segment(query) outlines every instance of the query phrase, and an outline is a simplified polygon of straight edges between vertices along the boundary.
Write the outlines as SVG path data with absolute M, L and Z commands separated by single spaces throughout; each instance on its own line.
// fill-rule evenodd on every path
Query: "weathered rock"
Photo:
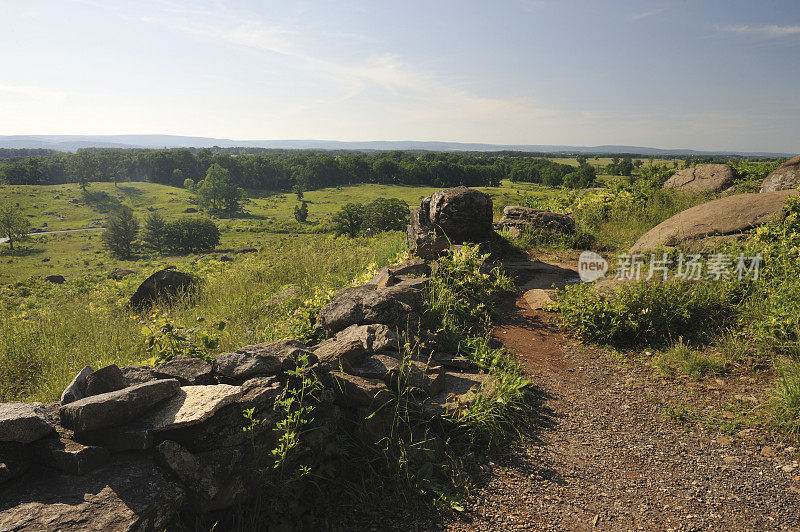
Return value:
M 394 370 L 399 366 L 400 362 L 397 358 L 382 354 L 375 355 L 364 357 L 356 366 L 351 368 L 351 373 L 360 377 L 372 379 L 384 379 Z
M 109 278 L 117 280 L 120 280 L 129 275 L 133 274 L 138 273 L 137 271 L 115 267 L 109 273 Z
M 155 437 L 153 431 L 141 426 L 137 426 L 135 423 L 131 424 L 84 432 L 74 434 L 74 439 L 79 442 L 86 445 L 103 447 L 114 453 L 129 451 L 142 451 L 152 448 L 155 442 Z
M 438 394 L 444 389 L 445 383 L 445 374 L 440 366 L 431 366 L 425 363 L 413 360 L 408 360 L 395 368 L 389 373 L 388 380 L 395 386 L 407 387 L 428 396 L 433 396 Z
M 371 280 L 365 284 L 376 285 L 379 289 L 394 285 L 414 277 L 429 277 L 432 272 L 431 267 L 422 258 L 415 258 L 400 264 L 388 266 L 380 269 Z
M 35 403 L 11 402 L 9 403 L 0 403 L 0 442 L 11 442 L 30 443 L 50 434 L 54 430 L 54 426 L 48 421 L 43 403 L 33 402 Z
M 140 309 L 148 306 L 159 300 L 167 299 L 178 296 L 183 293 L 187 293 L 194 285 L 194 281 L 192 277 L 184 273 L 171 269 L 164 269 L 155 273 L 143 281 L 131 298 L 130 303 L 131 307 Z
M 532 289 L 527 291 L 522 296 L 531 309 L 535 310 L 548 308 L 554 301 L 550 295 L 555 292 L 553 290 L 537 289 Z
M 459 356 L 444 352 L 434 352 L 430 360 L 435 364 L 460 369 L 469 369 L 472 365 L 471 361 L 465 357 Z
M 213 383 L 213 368 L 211 364 L 200 358 L 181 357 L 177 357 L 162 365 L 153 368 L 153 373 L 156 377 L 161 379 L 172 378 L 177 379 L 183 386 L 192 385 L 205 385 Z
M 91 431 L 125 424 L 150 409 L 157 404 L 175 395 L 180 389 L 180 383 L 174 379 L 165 379 L 137 385 L 120 390 L 84 398 L 61 407 L 60 412 L 62 423 L 65 427 L 73 429 L 77 432 Z
M 517 206 L 508 206 L 504 208 L 503 216 L 495 226 L 499 229 L 506 228 L 515 230 L 518 232 L 537 230 L 552 233 L 571 234 L 575 234 L 575 222 L 570 215 L 555 213 L 550 211 Z
M 132 386 L 149 382 L 160 379 L 155 374 L 154 368 L 147 366 L 135 365 L 137 366 L 129 366 L 120 368 L 125 380 L 127 386 Z
M 232 353 L 219 354 L 214 361 L 215 370 L 226 377 L 234 379 L 242 379 L 257 375 L 274 375 L 282 371 L 292 369 L 297 366 L 298 357 L 305 355 L 309 358 L 309 364 L 315 364 L 317 360 L 313 353 L 305 349 L 306 345 L 294 339 L 288 339 L 271 342 L 246 346 Z
M 754 194 L 743 194 L 719 198 L 683 211 L 663 222 L 640 237 L 631 249 L 632 254 L 653 249 L 659 246 L 679 246 L 691 243 L 708 236 L 740 233 L 767 222 L 782 215 L 782 210 L 788 197 L 799 192 L 787 190 L 783 191 Z
M 242 386 L 243 395 L 235 403 L 222 407 L 209 419 L 199 424 L 159 433 L 162 437 L 179 442 L 193 452 L 200 452 L 225 447 L 232 447 L 245 444 L 250 436 L 261 436 L 270 433 L 279 415 L 274 409 L 275 401 L 282 389 L 278 380 L 273 377 L 257 377 L 247 381 Z M 243 415 L 243 411 L 253 409 L 253 418 L 263 421 L 247 432 L 243 430 L 250 425 Z
M 266 305 L 269 306 L 279 306 L 292 300 L 300 297 L 302 293 L 302 288 L 296 285 L 292 285 L 271 295 L 267 300 Z
M 760 192 L 772 192 L 782 190 L 797 189 L 800 184 L 800 155 L 783 163 L 775 170 L 766 177 L 762 184 Z
M 403 329 L 409 325 L 414 325 L 421 309 L 425 286 L 429 279 L 407 279 L 395 285 L 380 289 L 373 285 L 365 285 L 343 290 L 319 312 L 318 324 L 331 335 L 352 325 L 383 324 L 395 329 Z
M 35 453 L 39 463 L 45 466 L 51 467 L 73 475 L 82 475 L 107 463 L 110 457 L 110 453 L 106 448 L 95 446 L 87 446 L 66 438 L 49 438 L 38 442 L 35 446 Z
M 420 208 L 412 211 L 406 237 L 410 248 L 420 258 L 433 258 L 449 247 L 451 243 L 458 244 L 466 242 L 481 242 L 491 240 L 494 235 L 492 224 L 493 215 L 491 198 L 482 192 L 464 187 L 441 190 L 422 200 Z
M 139 419 L 136 424 L 156 432 L 176 429 L 200 423 L 208 419 L 222 407 L 235 402 L 242 396 L 241 387 L 222 384 L 217 385 L 199 386 L 184 386 L 175 394 Z
M 86 396 L 91 396 L 116 391 L 125 388 L 127 383 L 121 371 L 118 366 L 113 364 L 99 369 L 86 376 Z
M 64 283 L 66 279 L 61 275 L 48 275 L 43 279 L 47 282 L 55 284 L 62 284 Z
M 723 190 L 730 186 L 738 176 L 736 170 L 727 164 L 705 164 L 681 170 L 677 172 L 664 183 L 663 188 L 671 188 L 681 191 L 697 193 L 708 192 L 718 192 Z
M 356 407 L 361 407 L 376 406 L 381 404 L 390 397 L 390 393 L 385 383 L 381 380 L 364 378 L 343 373 L 336 371 L 331 371 L 330 376 L 332 383 L 332 387 L 340 402 L 347 406 Z
M 444 386 L 442 391 L 426 400 L 424 404 L 425 411 L 432 415 L 443 415 L 459 411 L 474 402 L 478 397 L 490 395 L 495 392 L 498 382 L 496 378 L 488 374 L 476 373 L 461 373 L 445 372 L 444 377 Z
M 67 404 L 83 398 L 86 396 L 86 379 L 88 375 L 94 371 L 90 366 L 85 366 L 76 376 L 70 384 L 66 387 L 61 396 L 60 400 L 62 404 Z
M 178 484 L 170 480 L 150 459 L 143 457 L 131 457 L 120 459 L 80 477 L 44 471 L 36 475 L 29 475 L 5 485 L 0 492 L 0 530 L 29 531 L 69 531 L 88 530 L 116 532 L 163 530 L 175 517 L 185 498 L 185 492 Z
M 242 461 L 245 453 L 242 448 L 236 447 L 215 450 L 195 455 L 175 441 L 167 440 L 156 447 L 155 453 L 157 461 L 179 478 L 187 489 L 197 500 L 195 504 L 199 513 L 204 513 L 211 510 L 208 505 L 213 502 Z
M 328 369 L 339 369 L 340 366 L 349 372 L 351 367 L 364 355 L 387 350 L 395 351 L 399 349 L 399 336 L 387 326 L 380 324 L 372 324 L 370 325 L 352 325 L 341 331 L 334 337 L 323 342 L 311 348 L 321 364 Z
M 0 485 L 25 473 L 32 463 L 33 455 L 30 445 L 17 442 L 0 442 Z

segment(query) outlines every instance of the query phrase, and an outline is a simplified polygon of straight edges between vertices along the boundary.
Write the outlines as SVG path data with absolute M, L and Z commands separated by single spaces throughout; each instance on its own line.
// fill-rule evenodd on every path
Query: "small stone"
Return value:
M 49 466 L 74 475 L 82 475 L 106 463 L 110 456 L 108 450 L 102 447 L 84 445 L 66 438 L 41 440 L 36 446 L 36 456 L 43 465 Z
M 183 386 L 192 385 L 204 385 L 211 384 L 213 379 L 213 368 L 211 364 L 200 358 L 178 357 L 170 361 L 153 369 L 153 374 L 159 378 L 176 378 Z
M 119 367 L 114 364 L 99 369 L 86 376 L 86 396 L 91 396 L 120 390 L 126 387 L 127 383 Z
M 775 456 L 775 452 L 773 447 L 769 446 L 763 446 L 761 449 L 760 454 L 765 457 L 773 457 Z
M 62 404 L 67 404 L 83 398 L 86 396 L 86 377 L 94 371 L 90 366 L 85 366 L 65 389 L 62 394 L 60 399 Z
M 798 467 L 794 464 L 786 464 L 780 468 L 783 472 L 790 473 L 794 471 Z
M 47 416 L 43 403 L 35 403 L 11 402 L 9 403 L 0 403 L 0 442 L 10 442 L 31 443 L 53 432 L 54 426 L 47 420 Z

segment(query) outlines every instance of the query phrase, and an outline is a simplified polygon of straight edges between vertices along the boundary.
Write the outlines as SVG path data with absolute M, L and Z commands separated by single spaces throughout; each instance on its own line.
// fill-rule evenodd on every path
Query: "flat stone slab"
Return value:
M 0 442 L 12 442 L 29 443 L 37 440 L 49 434 L 54 430 L 54 426 L 47 421 L 46 413 L 43 403 L 37 403 L 9 402 L 11 403 L 0 403 Z
M 176 429 L 193 425 L 203 422 L 211 417 L 222 407 L 237 401 L 242 395 L 241 387 L 223 384 L 216 385 L 196 386 L 184 386 L 176 394 L 140 419 L 136 424 L 155 432 Z
M 48 471 L 26 476 L 9 483 L 0 490 L 0 530 L 10 530 L 22 532 L 59 531 L 98 531 L 109 532 L 163 530 L 173 520 L 185 498 L 185 492 L 178 484 L 170 480 L 151 460 L 143 457 L 121 459 L 82 476 L 76 476 Z
M 526 302 L 532 310 L 546 309 L 554 302 L 551 296 L 552 291 L 543 289 L 532 289 L 525 292 L 523 296 Z
M 200 358 L 182 357 L 177 357 L 163 365 L 153 368 L 154 375 L 159 378 L 176 378 L 183 386 L 194 385 L 207 385 L 212 383 L 213 377 L 213 368 L 211 364 Z
M 308 354 L 310 363 L 315 363 L 316 359 L 311 352 L 305 350 L 306 345 L 294 339 L 288 339 L 253 345 L 243 347 L 231 353 L 224 353 L 217 356 L 214 360 L 214 367 L 218 373 L 233 379 L 244 379 L 258 375 L 273 375 L 296 367 L 298 357 L 303 354 Z
M 178 381 L 173 379 L 167 379 L 149 382 L 115 391 L 88 397 L 61 407 L 59 411 L 62 423 L 66 428 L 71 428 L 77 432 L 91 431 L 125 424 L 149 410 L 157 404 L 174 395 L 179 391 L 180 385 Z

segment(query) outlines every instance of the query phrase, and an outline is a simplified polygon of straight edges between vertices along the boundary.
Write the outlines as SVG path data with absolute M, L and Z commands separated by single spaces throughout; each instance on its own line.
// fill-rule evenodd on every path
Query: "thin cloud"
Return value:
M 727 33 L 742 34 L 750 34 L 776 38 L 791 36 L 796 35 L 800 35 L 800 25 L 790 25 L 782 26 L 774 25 L 734 25 L 716 26 L 715 28 L 719 31 Z

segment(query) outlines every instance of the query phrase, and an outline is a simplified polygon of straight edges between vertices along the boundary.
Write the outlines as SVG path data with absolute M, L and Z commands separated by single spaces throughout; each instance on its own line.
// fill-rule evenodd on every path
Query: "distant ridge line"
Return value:
M 472 143 L 431 141 L 342 141 L 293 139 L 277 140 L 235 140 L 218 138 L 169 135 L 14 135 L 0 136 L 0 148 L 23 149 L 47 149 L 70 152 L 83 148 L 208 148 L 212 147 L 231 148 L 235 147 L 277 149 L 348 150 L 413 150 L 447 152 L 468 151 L 507 151 L 565 153 L 595 153 L 599 154 L 624 153 L 647 155 L 730 155 L 765 157 L 788 157 L 796 154 L 774 152 L 712 151 L 681 149 L 666 149 L 623 145 L 579 146 Z

